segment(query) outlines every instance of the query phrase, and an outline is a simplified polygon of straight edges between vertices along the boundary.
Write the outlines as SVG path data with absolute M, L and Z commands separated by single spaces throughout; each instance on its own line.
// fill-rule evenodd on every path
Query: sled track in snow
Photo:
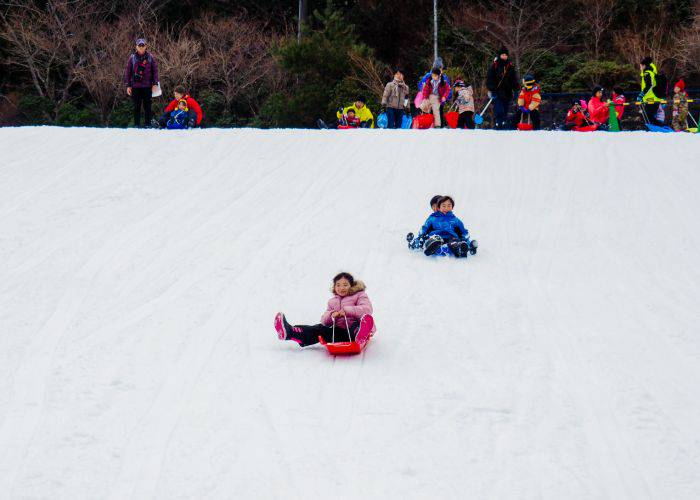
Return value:
M 0 498 L 566 498 L 693 499 L 700 496 L 700 393 L 694 381 L 700 378 L 697 297 L 700 290 L 698 202 L 698 138 L 689 134 L 592 134 L 431 131 L 312 131 L 198 130 L 182 132 L 43 128 L 0 129 L 6 149 L 0 181 Z M 333 359 L 319 346 L 304 349 L 276 340 L 271 319 L 280 309 L 295 323 L 317 322 L 328 298 L 329 278 L 343 269 L 366 281 L 379 331 L 361 356 Z M 428 214 L 427 200 L 435 193 L 454 195 L 457 213 L 480 243 L 479 254 L 466 260 L 430 259 L 406 249 L 405 233 L 416 230 Z

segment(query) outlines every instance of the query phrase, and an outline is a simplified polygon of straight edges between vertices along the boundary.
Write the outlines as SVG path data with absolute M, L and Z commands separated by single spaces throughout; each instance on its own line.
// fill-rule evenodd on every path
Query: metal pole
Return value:
M 298 43 L 300 43 L 302 38 L 303 25 L 307 22 L 307 0 L 299 0 L 298 15 Z
M 433 0 L 434 8 L 434 62 L 438 56 L 438 8 L 437 6 L 438 0 Z

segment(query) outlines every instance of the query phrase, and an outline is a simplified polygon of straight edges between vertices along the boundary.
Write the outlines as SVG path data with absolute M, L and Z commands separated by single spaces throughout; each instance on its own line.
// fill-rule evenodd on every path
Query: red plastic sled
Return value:
M 423 114 L 416 116 L 413 120 L 413 129 L 426 129 L 434 127 L 434 118 L 432 114 Z
M 529 114 L 527 114 L 527 121 L 525 121 L 525 115 L 524 113 L 521 117 L 520 123 L 517 124 L 517 129 L 520 131 L 529 131 L 533 130 L 533 126 L 531 122 Z
M 365 341 L 361 343 L 355 341 L 349 342 L 342 342 L 326 343 L 322 336 L 319 336 L 319 342 L 324 345 L 330 354 L 337 355 L 346 355 L 359 354 L 364 349 L 371 339 L 371 335 L 368 335 Z M 370 315 L 366 315 L 361 318 L 360 322 L 366 324 L 361 326 L 371 331 L 374 324 L 373 319 Z
M 456 129 L 457 127 L 458 122 L 459 118 L 459 113 L 455 111 L 450 111 L 446 113 L 445 114 L 445 119 L 450 129 Z
M 597 124 L 592 124 L 590 125 L 578 127 L 575 127 L 571 130 L 578 132 L 590 132 L 595 131 L 599 128 Z

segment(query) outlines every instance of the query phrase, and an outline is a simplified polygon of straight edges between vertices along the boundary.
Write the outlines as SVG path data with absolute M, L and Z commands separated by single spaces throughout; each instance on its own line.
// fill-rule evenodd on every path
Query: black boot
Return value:
M 439 249 L 443 243 L 443 239 L 437 235 L 435 235 L 428 238 L 425 243 L 424 248 L 425 248 L 424 253 L 427 257 L 428 256 L 435 254 Z

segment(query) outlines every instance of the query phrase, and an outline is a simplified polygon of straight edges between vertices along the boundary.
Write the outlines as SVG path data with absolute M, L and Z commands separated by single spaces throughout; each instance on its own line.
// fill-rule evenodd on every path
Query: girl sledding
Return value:
M 372 314 L 373 310 L 371 301 L 365 291 L 366 287 L 362 281 L 355 280 L 353 276 L 346 272 L 341 272 L 333 278 L 332 292 L 333 296 L 328 302 L 326 310 L 323 314 L 319 324 L 311 325 L 291 325 L 287 320 L 284 314 L 278 313 L 275 318 L 274 326 L 280 340 L 290 340 L 296 342 L 303 348 L 321 342 L 333 354 L 350 354 L 359 353 L 367 344 L 370 338 L 376 331 Z

